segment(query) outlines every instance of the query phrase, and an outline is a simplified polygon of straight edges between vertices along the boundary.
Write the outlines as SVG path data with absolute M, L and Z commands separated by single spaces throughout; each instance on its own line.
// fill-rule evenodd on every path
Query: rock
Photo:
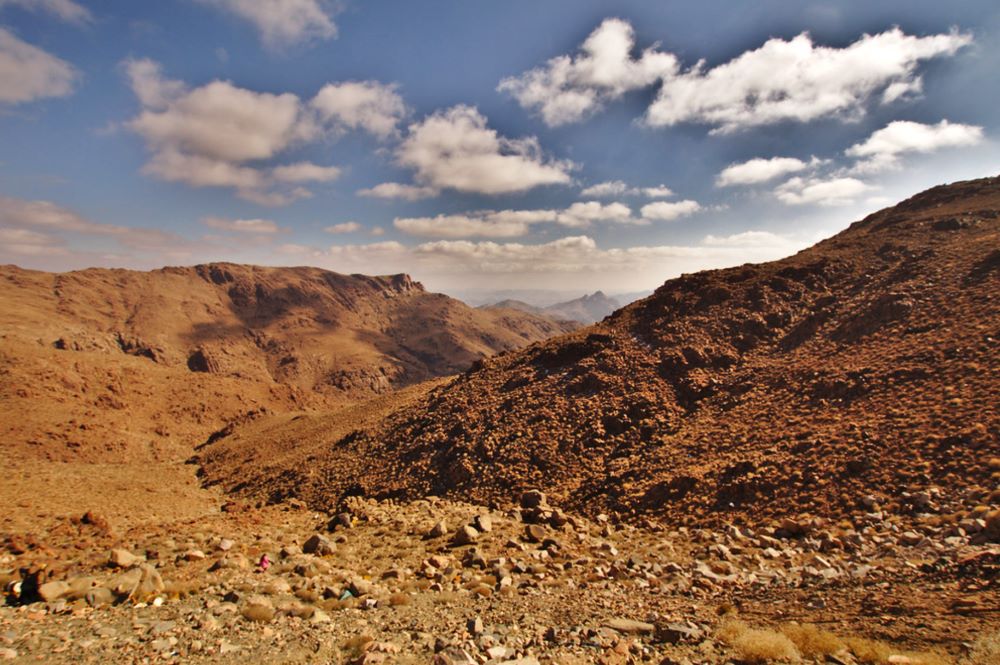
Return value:
M 700 641 L 703 636 L 702 631 L 696 627 L 685 623 L 671 622 L 673 623 L 660 624 L 656 626 L 655 635 L 655 640 L 669 644 L 692 643 Z
M 207 558 L 206 554 L 202 550 L 192 549 L 194 550 L 189 550 L 182 555 L 182 559 L 186 561 L 191 562 L 201 561 Z
M 652 634 L 655 630 L 655 626 L 649 623 L 623 618 L 615 618 L 604 623 L 604 626 L 623 634 Z
M 336 515 L 328 524 L 328 530 L 333 531 L 338 528 L 349 529 L 353 528 L 353 520 L 351 514 L 346 512 L 343 512 Z
M 222 538 L 219 542 L 217 546 L 218 551 L 227 552 L 232 549 L 235 543 L 231 540 L 226 538 Z
M 483 621 L 478 617 L 473 619 L 469 619 L 467 622 L 467 628 L 468 632 L 474 636 L 477 636 L 483 633 L 484 629 Z
M 492 518 L 489 514 L 479 514 L 474 521 L 474 527 L 479 531 L 483 533 L 487 533 L 491 532 L 493 527 Z
M 457 530 L 452 540 L 452 544 L 456 546 L 460 546 L 472 544 L 476 542 L 480 535 L 479 531 L 475 528 L 469 525 L 466 525 Z
M 542 542 L 546 536 L 546 531 L 541 525 L 533 524 L 529 524 L 525 526 L 524 533 L 524 538 L 527 542 L 536 543 Z
M 59 599 L 68 594 L 71 589 L 70 585 L 64 581 L 51 581 L 40 585 L 38 588 L 38 594 L 41 599 L 46 602 L 52 602 Z
M 18 658 L 18 654 L 17 650 L 10 648 L 0 648 L 0 660 L 14 660 Z
M 915 546 L 919 544 L 923 541 L 923 536 L 913 531 L 907 531 L 900 534 L 899 539 L 900 543 L 906 546 Z
M 428 533 L 428 536 L 432 538 L 437 538 L 446 535 L 449 531 L 447 524 L 444 520 L 441 520 L 436 523 Z
M 530 490 L 523 493 L 520 498 L 520 506 L 525 509 L 533 509 L 547 507 L 547 499 L 545 494 L 538 490 Z
M 374 585 L 370 582 L 361 578 L 355 578 L 351 580 L 349 588 L 350 592 L 356 597 L 371 595 L 374 589 Z
M 109 564 L 111 567 L 127 569 L 139 564 L 144 561 L 143 557 L 137 556 L 125 549 L 112 549 L 109 555 Z
M 243 618 L 249 621 L 259 623 L 266 623 L 270 622 L 274 619 L 276 611 L 270 601 L 266 597 L 256 596 L 249 599 L 247 603 L 240 612 Z
M 319 534 L 313 534 L 303 545 L 302 549 L 305 554 L 314 554 L 318 556 L 326 556 L 335 553 L 335 545 L 327 538 Z
M 110 604 L 114 602 L 114 595 L 111 590 L 105 587 L 95 587 L 87 592 L 84 597 L 88 605 L 92 607 L 97 607 Z
M 432 661 L 433 665 L 478 665 L 477 661 L 466 651 L 457 647 L 449 647 L 438 652 L 434 657 Z

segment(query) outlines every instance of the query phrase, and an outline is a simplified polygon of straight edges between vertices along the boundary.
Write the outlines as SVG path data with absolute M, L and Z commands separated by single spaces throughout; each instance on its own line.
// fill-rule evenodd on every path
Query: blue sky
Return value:
M 631 291 L 652 288 L 681 272 L 782 257 L 842 229 L 863 215 L 934 184 L 999 173 L 1000 9 L 995 2 L 669 2 L 568 0 L 486 2 L 319 0 L 0 0 L 0 262 L 61 271 L 95 265 L 143 268 L 223 260 L 279 265 L 315 265 L 343 272 L 409 272 L 435 290 L 520 289 Z

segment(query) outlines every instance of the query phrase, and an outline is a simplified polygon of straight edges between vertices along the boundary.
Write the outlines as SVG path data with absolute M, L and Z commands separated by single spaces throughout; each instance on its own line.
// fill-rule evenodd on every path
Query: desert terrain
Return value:
M 425 290 L 406 276 L 378 277 L 222 264 L 139 272 L 100 269 L 54 275 L 6 266 L 0 270 L 0 429 L 4 446 L 0 570 L 7 604 L 0 608 L 0 657 L 14 662 L 419 663 L 805 663 L 990 665 L 1000 662 L 1000 185 L 999 177 L 937 187 L 857 222 L 841 233 L 785 260 L 682 276 L 587 328 L 511 308 L 476 309 Z

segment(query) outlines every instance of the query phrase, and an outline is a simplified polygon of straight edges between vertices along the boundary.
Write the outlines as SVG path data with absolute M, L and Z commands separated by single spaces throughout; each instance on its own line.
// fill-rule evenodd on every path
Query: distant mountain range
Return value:
M 546 316 L 558 320 L 576 321 L 585 324 L 591 324 L 601 320 L 632 300 L 622 300 L 605 295 L 601 290 L 594 293 L 571 300 L 546 306 L 536 306 L 517 299 L 506 299 L 492 304 L 480 306 L 480 309 L 490 310 L 503 309 L 511 309 L 542 316 Z

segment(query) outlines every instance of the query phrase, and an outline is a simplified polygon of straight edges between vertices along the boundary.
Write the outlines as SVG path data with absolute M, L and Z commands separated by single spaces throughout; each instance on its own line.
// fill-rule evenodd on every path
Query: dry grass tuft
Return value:
M 409 605 L 411 603 L 411 599 L 410 595 L 402 592 L 398 592 L 390 595 L 388 600 L 390 605 L 394 607 L 397 606 Z
M 863 665 L 890 665 L 890 656 L 903 656 L 914 665 L 953 665 L 953 660 L 947 655 L 934 652 L 919 653 L 902 651 L 882 642 L 860 638 L 846 638 L 844 641 L 859 663 Z
M 761 629 L 752 629 L 738 619 L 730 619 L 723 623 L 718 632 L 719 639 L 729 645 L 733 650 L 738 660 L 755 664 L 775 662 L 798 662 L 801 658 L 798 650 L 793 642 L 783 634 L 771 630 Z
M 1000 662 L 1000 630 L 979 637 L 973 646 L 963 665 L 994 665 Z
M 782 627 L 781 632 L 793 642 L 803 657 L 810 658 L 815 658 L 838 653 L 848 648 L 844 641 L 834 634 L 819 628 L 811 624 L 788 624 Z

